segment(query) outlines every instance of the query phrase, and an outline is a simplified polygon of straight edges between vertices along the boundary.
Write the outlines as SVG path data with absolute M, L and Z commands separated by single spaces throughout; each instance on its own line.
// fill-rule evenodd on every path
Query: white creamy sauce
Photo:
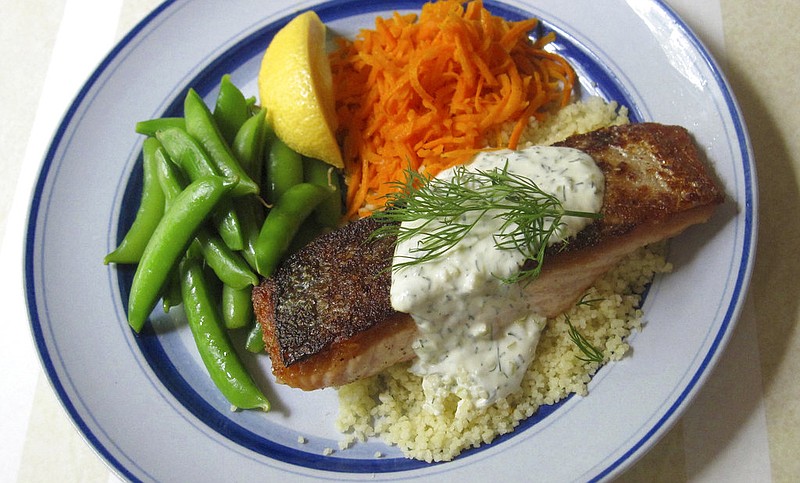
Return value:
M 392 270 L 391 303 L 396 310 L 411 314 L 417 324 L 420 337 L 414 345 L 417 359 L 410 370 L 421 376 L 429 410 L 438 413 L 446 396 L 453 393 L 460 397 L 461 404 L 487 405 L 519 389 L 523 375 L 532 361 L 544 320 L 528 302 L 519 283 L 505 283 L 501 280 L 518 273 L 526 258 L 517 250 L 497 249 L 494 235 L 500 232 L 503 222 L 489 213 L 481 217 L 467 236 L 441 256 L 429 261 Z M 531 179 L 544 191 L 557 197 L 565 210 L 597 213 L 602 205 L 604 181 L 603 174 L 589 155 L 575 149 L 537 146 L 518 151 L 503 150 L 482 152 L 468 165 L 467 170 L 489 171 L 506 167 L 508 171 Z M 591 218 L 563 216 L 559 230 L 549 240 L 550 245 L 568 239 L 591 222 Z M 412 238 L 397 244 L 394 260 L 412 256 L 421 238 Z M 438 178 L 453 179 L 453 168 L 439 174 Z

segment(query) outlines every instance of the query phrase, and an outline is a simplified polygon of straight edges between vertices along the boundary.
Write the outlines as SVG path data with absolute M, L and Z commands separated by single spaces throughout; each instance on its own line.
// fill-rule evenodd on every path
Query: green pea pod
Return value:
M 155 151 L 155 156 L 158 162 L 157 167 L 157 179 L 160 186 L 165 197 L 165 209 L 168 209 L 185 187 L 187 183 L 181 178 L 180 173 L 175 171 L 173 163 L 169 160 L 168 156 L 162 145 Z M 171 308 L 178 305 L 182 302 L 181 298 L 180 281 L 177 267 L 172 270 L 168 278 L 166 285 L 162 292 L 162 306 L 165 313 L 169 312 Z
M 156 303 L 171 272 L 195 235 L 201 225 L 224 197 L 236 184 L 238 180 L 218 177 L 207 177 L 193 182 L 175 198 L 156 228 L 145 249 L 133 278 L 128 303 L 128 320 L 130 325 L 136 332 L 140 331 Z
M 203 262 L 201 265 L 203 271 L 204 279 L 207 285 L 210 299 L 216 303 L 216 311 L 219 311 L 219 305 L 221 301 L 222 291 L 223 284 L 216 274 L 203 260 L 202 253 L 197 243 L 192 243 L 190 248 L 195 249 L 196 254 L 191 254 L 187 252 L 187 257 L 191 256 L 197 260 Z
M 220 207 L 212 214 L 212 218 L 216 227 L 217 231 L 224 242 L 231 250 L 238 251 L 244 249 L 244 235 L 242 230 L 241 221 L 235 207 L 234 200 L 230 199 L 222 200 Z
M 229 329 L 236 329 L 244 327 L 252 322 L 254 316 L 253 307 L 251 299 L 252 289 L 252 284 L 240 289 L 227 285 L 223 285 L 222 290 L 222 307 L 223 319 L 225 327 Z
M 174 127 L 185 129 L 185 122 L 184 118 L 178 117 L 166 117 L 162 118 L 157 118 L 138 122 L 135 127 L 135 132 L 148 136 L 154 136 L 158 131 L 169 128 Z
M 265 208 L 257 198 L 253 197 L 241 197 L 236 200 L 236 208 L 241 223 L 243 238 L 243 247 L 240 252 L 242 256 L 253 270 L 256 270 L 255 257 L 256 250 L 255 246 L 266 215 Z
M 156 150 L 160 147 L 160 143 L 155 138 L 147 138 L 143 146 L 143 178 L 142 193 L 140 199 L 140 204 L 132 224 L 118 247 L 104 258 L 104 263 L 138 263 L 147 244 L 164 212 L 164 195 L 158 183 L 157 176 L 157 166 L 158 160 L 155 155 Z
M 258 284 L 258 277 L 252 271 L 243 257 L 238 253 L 231 250 L 220 238 L 213 236 L 206 230 L 200 229 L 197 234 L 196 237 L 202 251 L 203 256 L 207 264 L 224 284 L 240 290 L 250 286 Z
M 261 326 L 256 320 L 253 324 L 247 337 L 245 347 L 247 351 L 254 353 L 259 353 L 265 351 L 265 343 L 263 339 L 263 335 Z
M 253 179 L 261 179 L 266 146 L 272 134 L 271 129 L 266 121 L 264 109 L 260 109 L 242 125 L 236 136 L 232 148 L 234 153 Z M 241 253 L 254 270 L 255 264 L 255 243 L 265 215 L 265 208 L 256 197 L 240 197 L 235 200 L 236 210 L 239 215 L 243 237 L 243 246 Z
M 182 297 L 188 324 L 203 362 L 213 382 L 227 400 L 236 408 L 270 410 L 270 403 L 257 386 L 234 349 L 222 323 L 217 307 L 217 300 L 213 298 L 205 279 L 200 261 L 190 257 L 185 257 L 180 264 Z
M 257 113 L 247 119 L 236 134 L 231 147 L 234 154 L 240 162 L 242 166 L 248 173 L 252 179 L 260 180 L 262 176 L 262 168 L 265 146 L 268 141 L 270 129 L 265 118 L 265 109 L 260 109 Z
M 311 158 L 304 158 L 304 175 L 305 181 L 330 188 L 333 192 L 331 196 L 317 207 L 315 211 L 315 220 L 324 227 L 331 228 L 337 227 L 342 221 L 343 211 L 342 192 L 339 172 L 332 166 L 320 160 Z
M 216 101 L 213 113 L 213 117 L 225 141 L 231 145 L 237 132 L 245 121 L 249 116 L 249 107 L 246 99 L 242 92 L 232 82 L 229 73 L 222 76 L 219 87 L 219 91 Z
M 180 305 L 182 302 L 180 286 L 180 281 L 178 277 L 178 270 L 174 269 L 168 278 L 162 294 L 162 305 L 164 313 L 168 313 L 171 308 Z
M 221 171 L 212 161 L 200 143 L 184 130 L 179 128 L 169 128 L 158 132 L 156 136 L 161 142 L 170 158 L 182 169 L 192 181 L 208 176 L 221 175 Z M 244 240 L 239 219 L 231 200 L 222 201 L 221 205 L 213 215 L 214 222 L 221 237 L 232 250 L 241 250 L 244 245 Z
M 288 250 L 295 235 L 304 221 L 322 201 L 332 193 L 329 189 L 310 183 L 301 183 L 289 188 L 270 210 L 261 228 L 256 244 L 256 268 L 258 273 L 265 277 L 270 276 Z
M 156 151 L 155 156 L 158 162 L 156 168 L 157 180 L 165 197 L 165 208 L 168 209 L 169 207 L 185 188 L 187 184 L 181 173 L 176 170 L 174 165 L 162 144 Z
M 190 179 L 195 180 L 202 177 L 215 175 L 220 176 L 223 174 L 213 162 L 208 154 L 200 143 L 184 129 L 177 127 L 170 127 L 157 132 L 156 137 L 163 145 L 170 158 Z
M 276 137 L 271 143 L 269 155 L 266 161 L 266 198 L 269 203 L 274 204 L 290 188 L 295 185 L 303 182 L 304 178 L 302 156 L 287 146 L 284 142 Z
M 208 154 L 212 161 L 224 176 L 237 178 L 241 181 L 231 193 L 235 196 L 240 196 L 259 193 L 259 186 L 244 170 L 234 156 L 229 145 L 225 141 L 214 120 L 213 115 L 197 92 L 193 89 L 189 89 L 184 101 L 184 114 L 186 122 L 186 131 L 200 143 Z

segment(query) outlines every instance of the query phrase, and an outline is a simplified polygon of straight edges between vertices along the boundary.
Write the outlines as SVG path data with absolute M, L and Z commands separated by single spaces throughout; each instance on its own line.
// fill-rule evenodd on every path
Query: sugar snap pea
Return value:
M 246 120 L 237 132 L 231 147 L 234 154 L 240 162 L 242 166 L 254 180 L 261 180 L 262 176 L 262 170 L 265 148 L 269 141 L 271 134 L 271 129 L 265 119 L 265 110 L 261 109 Z
M 184 113 L 186 125 L 186 131 L 200 143 L 216 166 L 225 177 L 236 177 L 241 181 L 231 193 L 235 196 L 239 196 L 259 193 L 259 186 L 244 170 L 233 154 L 230 147 L 223 137 L 214 120 L 213 115 L 197 92 L 190 88 L 184 100 Z
M 244 245 L 244 236 L 240 218 L 235 206 L 233 199 L 227 199 L 222 201 L 219 208 L 212 215 L 217 231 L 224 242 L 232 250 L 237 251 L 243 249 Z
M 148 136 L 155 136 L 156 133 L 161 130 L 173 127 L 185 128 L 185 120 L 181 117 L 164 117 L 162 118 L 157 118 L 138 122 L 135 127 L 135 132 Z
M 261 179 L 266 146 L 271 135 L 271 130 L 266 122 L 263 109 L 258 109 L 242 126 L 237 133 L 232 148 L 234 153 L 253 179 Z M 256 197 L 241 197 L 234 200 L 236 211 L 239 216 L 243 238 L 243 246 L 241 253 L 251 267 L 255 270 L 255 244 L 260 228 L 263 223 L 265 207 Z
M 121 264 L 126 263 L 137 263 L 141 257 L 147 243 L 164 213 L 164 203 L 165 198 L 157 179 L 157 166 L 158 160 L 155 155 L 156 151 L 161 145 L 155 138 L 147 138 L 144 143 L 142 151 L 142 163 L 143 181 L 139 207 L 131 226 L 117 248 L 104 257 L 104 264 L 113 263 Z
M 333 191 L 332 195 L 319 205 L 315 211 L 314 217 L 317 222 L 324 227 L 331 228 L 337 227 L 342 221 L 343 210 L 342 195 L 340 176 L 336 168 L 320 160 L 311 158 L 303 157 L 304 169 L 304 177 L 305 181 L 328 187 Z
M 249 352 L 255 353 L 259 353 L 265 351 L 265 343 L 263 339 L 262 327 L 256 320 L 251 327 L 246 340 L 245 347 Z
M 184 189 L 188 183 L 186 179 L 182 176 L 182 173 L 176 170 L 174 165 L 162 144 L 155 152 L 155 157 L 158 162 L 156 166 L 156 170 L 157 180 L 165 197 L 165 206 L 167 210 L 177 197 Z
M 240 290 L 258 283 L 258 277 L 252 271 L 244 258 L 237 252 L 233 251 L 219 238 L 211 234 L 206 230 L 202 228 L 197 232 L 196 238 L 206 262 L 224 284 Z
M 195 235 L 198 229 L 225 196 L 236 184 L 238 180 L 213 176 L 194 181 L 176 197 L 154 231 L 145 249 L 134 275 L 130 291 L 128 305 L 128 320 L 130 325 L 136 332 L 140 331 L 158 299 L 171 272 Z
M 182 297 L 187 320 L 201 358 L 213 382 L 223 395 L 235 408 L 246 409 L 259 409 L 269 411 L 270 403 L 255 383 L 235 351 L 219 317 L 217 301 L 210 292 L 205 279 L 200 261 L 192 257 L 185 257 L 180 264 Z
M 236 329 L 244 327 L 253 321 L 253 307 L 251 299 L 252 289 L 252 284 L 240 289 L 224 284 L 222 288 L 221 300 L 223 319 L 225 327 L 229 329 Z
M 289 147 L 279 138 L 274 138 L 270 147 L 270 151 L 266 161 L 266 198 L 269 203 L 273 204 L 290 188 L 295 185 L 301 183 L 304 179 L 302 156 Z
M 170 308 L 180 305 L 182 302 L 180 287 L 180 281 L 178 277 L 178 271 L 176 266 L 172 271 L 168 277 L 163 290 L 162 291 L 162 307 L 165 313 L 169 312 Z
M 207 153 L 200 143 L 184 129 L 179 127 L 172 127 L 159 130 L 156 134 L 156 138 L 162 143 L 170 158 L 191 179 L 198 179 L 205 176 L 218 175 L 222 175 L 222 173 L 212 161 Z
M 292 239 L 299 229 L 303 222 L 320 203 L 332 194 L 330 189 L 309 183 L 301 183 L 291 187 L 281 196 L 270 210 L 260 230 L 256 245 L 256 268 L 258 273 L 265 277 L 270 276 L 290 247 Z
M 213 113 L 213 117 L 218 127 L 220 132 L 227 143 L 231 144 L 237 132 L 245 121 L 249 116 L 249 107 L 246 98 L 238 87 L 232 82 L 229 74 L 224 74 L 221 79 Z
M 265 208 L 259 200 L 253 197 L 241 197 L 235 200 L 237 212 L 239 215 L 242 229 L 243 239 L 243 247 L 240 253 L 247 262 L 251 269 L 256 270 L 255 256 L 256 250 L 255 246 L 266 215 Z
M 162 145 L 156 140 L 158 145 L 154 152 L 154 156 L 157 162 L 156 169 L 156 175 L 157 181 L 164 195 L 165 201 L 165 210 L 169 207 L 186 186 L 186 182 L 181 178 L 180 173 L 176 172 L 172 163 Z M 165 313 L 169 312 L 170 308 L 174 307 L 181 304 L 180 284 L 177 267 L 174 267 L 167 280 L 164 288 L 162 291 L 162 306 Z

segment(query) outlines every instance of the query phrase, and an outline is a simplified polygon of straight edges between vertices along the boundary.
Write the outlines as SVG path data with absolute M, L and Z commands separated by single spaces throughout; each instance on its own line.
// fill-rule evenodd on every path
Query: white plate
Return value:
M 672 242 L 669 257 L 676 271 L 654 281 L 644 307 L 648 323 L 644 331 L 631 337 L 633 356 L 602 369 L 593 380 L 588 398 L 573 397 L 528 419 L 516 432 L 448 463 L 430 465 L 402 458 L 398 450 L 374 441 L 323 457 L 324 448 L 337 448 L 339 437 L 332 425 L 338 408 L 333 390 L 305 393 L 274 385 L 266 372 L 260 380 L 276 407 L 271 413 L 231 412 L 203 370 L 183 323 L 160 316 L 137 338 L 126 324 L 125 307 L 131 271 L 101 264 L 103 256 L 115 247 L 135 211 L 142 137 L 133 133 L 136 121 L 179 112 L 183 92 L 192 85 L 211 102 L 220 75 L 231 72 L 234 82 L 252 95 L 261 54 L 272 34 L 300 9 L 312 8 L 315 2 L 191 0 L 165 3 L 138 25 L 107 57 L 73 102 L 44 160 L 30 209 L 25 255 L 27 298 L 33 334 L 45 369 L 66 410 L 97 451 L 122 477 L 135 480 L 228 481 L 291 475 L 293 479 L 388 480 L 492 477 L 517 481 L 535 475 L 547 480 L 605 479 L 619 474 L 653 445 L 690 403 L 725 346 L 743 303 L 753 261 L 756 227 L 756 183 L 750 144 L 733 94 L 708 52 L 677 16 L 659 1 L 554 0 L 485 2 L 493 11 L 511 18 L 536 16 L 560 35 L 556 45 L 578 66 L 584 93 L 605 95 L 628 106 L 634 119 L 684 125 L 691 130 L 730 198 L 709 224 L 692 228 Z M 371 27 L 375 14 L 418 8 L 421 2 L 401 0 L 333 0 L 314 6 L 324 21 L 341 34 L 352 35 L 358 27 Z M 265 370 L 264 357 L 247 361 Z

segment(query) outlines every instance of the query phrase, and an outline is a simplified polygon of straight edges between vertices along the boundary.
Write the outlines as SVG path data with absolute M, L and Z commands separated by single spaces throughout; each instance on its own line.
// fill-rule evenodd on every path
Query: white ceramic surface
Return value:
M 299 10 L 313 7 L 335 32 L 346 35 L 372 25 L 374 16 L 395 9 L 416 9 L 420 2 L 390 1 L 276 2 L 191 0 L 165 3 L 122 40 L 90 78 L 65 117 L 44 160 L 31 205 L 25 253 L 25 275 L 32 332 L 46 372 L 70 416 L 89 441 L 122 477 L 137 480 L 233 480 L 284 475 L 299 479 L 382 480 L 482 477 L 519 479 L 535 475 L 550 481 L 604 479 L 620 473 L 652 446 L 690 402 L 723 350 L 741 307 L 751 271 L 756 229 L 756 182 L 746 130 L 729 86 L 706 50 L 682 22 L 660 2 L 529 1 L 485 2 L 494 11 L 509 17 L 536 16 L 560 35 L 556 46 L 577 65 L 584 93 L 606 95 L 630 107 L 634 120 L 681 124 L 691 130 L 730 198 L 710 223 L 691 229 L 670 243 L 670 257 L 676 271 L 655 280 L 644 304 L 647 328 L 631 337 L 633 356 L 602 369 L 592 382 L 588 398 L 574 397 L 529 419 L 515 433 L 445 464 L 429 465 L 402 458 L 398 450 L 374 441 L 323 457 L 324 448 L 339 446 L 335 429 L 336 395 L 332 390 L 305 393 L 274 385 L 263 358 L 249 358 L 275 407 L 272 413 L 231 412 L 204 372 L 181 318 L 158 315 L 142 336 L 134 336 L 124 320 L 130 271 L 102 265 L 102 259 L 117 243 L 135 209 L 141 139 L 132 129 L 137 121 L 178 112 L 183 93 L 190 85 L 211 100 L 220 75 L 227 72 L 249 94 L 255 94 L 255 78 L 263 49 L 275 31 Z

